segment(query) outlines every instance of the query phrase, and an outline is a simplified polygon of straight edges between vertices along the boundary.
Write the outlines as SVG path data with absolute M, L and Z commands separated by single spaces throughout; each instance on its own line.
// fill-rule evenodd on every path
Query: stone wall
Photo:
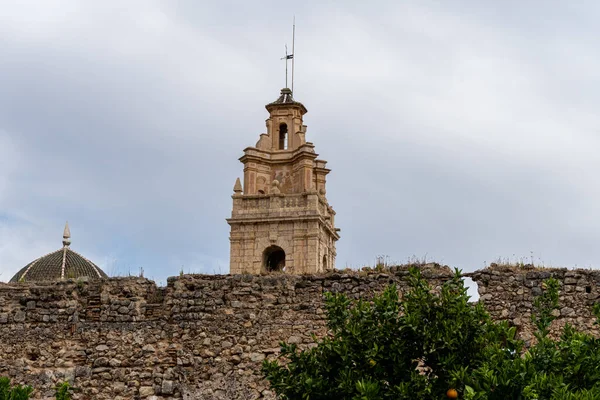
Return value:
M 534 328 L 531 322 L 531 314 L 534 298 L 543 292 L 543 281 L 551 277 L 558 279 L 561 285 L 559 301 L 560 309 L 555 314 L 557 319 L 552 326 L 551 333 L 556 337 L 561 331 L 563 326 L 568 323 L 583 331 L 598 335 L 600 331 L 592 311 L 592 306 L 600 296 L 600 270 L 574 270 L 547 268 L 537 269 L 527 265 L 523 267 L 500 266 L 493 264 L 488 268 L 468 274 L 478 285 L 480 299 L 495 320 L 507 320 L 516 327 L 520 337 L 527 341 L 533 339 Z
M 281 340 L 299 344 L 302 349 L 313 345 L 311 335 L 323 336 L 326 332 L 322 296 L 325 291 L 344 292 L 355 298 L 371 296 L 393 281 L 402 291 L 406 289 L 406 269 L 393 267 L 383 273 L 374 271 L 300 276 L 278 275 L 261 276 L 239 275 L 229 276 L 184 275 L 168 279 L 167 288 L 157 288 L 154 282 L 141 278 L 115 278 L 99 282 L 83 282 L 67 281 L 44 285 L 24 284 L 0 284 L 0 376 L 10 376 L 16 382 L 30 384 L 36 388 L 36 398 L 51 398 L 53 386 L 59 381 L 70 380 L 79 389 L 76 399 L 238 399 L 273 398 L 259 372 L 262 360 L 267 357 L 277 357 Z M 482 299 L 495 317 L 509 319 L 527 333 L 532 297 L 538 290 L 544 277 L 554 275 L 563 281 L 562 308 L 558 325 L 568 320 L 595 332 L 587 304 L 595 299 L 597 275 L 590 271 L 569 271 L 505 270 L 492 268 L 470 274 L 478 282 Z M 435 288 L 453 275 L 448 267 L 423 268 L 424 275 Z

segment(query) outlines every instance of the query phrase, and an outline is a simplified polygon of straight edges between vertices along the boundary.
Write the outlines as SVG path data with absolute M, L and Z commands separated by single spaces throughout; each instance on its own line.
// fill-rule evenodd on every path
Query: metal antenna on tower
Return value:
M 286 62 L 286 81 L 285 86 L 287 89 L 288 85 L 288 60 L 292 59 L 292 66 L 293 64 L 293 54 L 288 54 L 287 43 L 285 46 L 285 56 L 280 60 L 285 60 Z M 292 75 L 292 86 L 293 84 L 293 73 Z
M 293 96 L 294 86 L 294 65 L 295 45 L 295 17 L 294 15 L 293 22 L 293 32 L 292 51 L 292 63 L 291 82 L 291 88 L 292 94 Z
M 286 80 L 285 87 L 288 88 L 288 60 L 292 60 L 292 77 L 291 81 L 292 85 L 291 89 L 293 94 L 294 76 L 294 56 L 295 34 L 295 15 L 294 17 L 293 30 L 293 34 L 292 53 L 288 55 L 287 43 L 285 46 L 285 56 L 280 60 L 285 60 L 286 62 Z

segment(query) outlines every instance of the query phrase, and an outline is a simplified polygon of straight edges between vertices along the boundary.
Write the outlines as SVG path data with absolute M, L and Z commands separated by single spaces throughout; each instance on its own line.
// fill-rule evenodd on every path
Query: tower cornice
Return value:
M 255 147 L 248 147 L 244 149 L 244 155 L 238 159 L 245 164 L 252 161 L 257 162 L 261 162 L 265 161 L 271 163 L 292 163 L 304 158 L 309 158 L 315 160 L 320 155 L 314 152 L 314 145 L 307 143 L 294 150 L 288 150 L 276 151 L 262 150 Z

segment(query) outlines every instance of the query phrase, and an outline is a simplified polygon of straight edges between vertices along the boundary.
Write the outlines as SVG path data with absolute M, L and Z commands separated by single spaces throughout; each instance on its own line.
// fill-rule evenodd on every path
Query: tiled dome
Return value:
M 83 277 L 90 279 L 104 279 L 108 277 L 101 269 L 92 262 L 74 251 L 70 249 L 70 232 L 68 224 L 66 224 L 63 236 L 63 248 L 48 254 L 35 260 L 24 267 L 16 274 L 12 278 L 9 282 L 48 281 L 57 281 L 63 279 L 75 279 Z

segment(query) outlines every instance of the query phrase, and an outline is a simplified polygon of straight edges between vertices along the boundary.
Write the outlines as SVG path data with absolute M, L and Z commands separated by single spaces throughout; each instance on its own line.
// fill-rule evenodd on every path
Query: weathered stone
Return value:
M 155 352 L 156 351 L 154 347 L 150 344 L 148 344 L 143 346 L 142 350 L 147 353 Z
M 121 365 L 121 361 L 117 359 L 113 358 L 114 359 L 110 359 L 109 364 L 111 367 L 115 368 L 120 366 Z
M 561 308 L 560 312 L 562 316 L 570 316 L 574 314 L 574 309 L 570 307 L 565 307 Z
M 91 369 L 87 366 L 76 366 L 74 372 L 74 376 L 77 377 L 86 377 L 90 376 L 91 372 Z
M 561 315 L 560 310 L 556 309 L 554 309 L 553 311 L 552 309 L 551 315 L 553 315 L 555 317 L 559 317 Z
M 173 394 L 174 390 L 174 386 L 173 381 L 167 380 L 163 380 L 161 388 L 161 393 L 164 394 L 168 395 Z
M 139 388 L 139 394 L 141 398 L 145 398 L 149 396 L 151 396 L 155 394 L 154 388 L 151 386 L 143 386 Z
M 260 362 L 265 359 L 265 355 L 261 353 L 251 353 L 250 356 L 251 361 L 256 362 Z
M 17 311 L 19 312 L 16 312 L 13 318 L 14 322 L 18 323 L 20 322 L 24 322 L 26 318 L 26 316 L 25 312 L 21 311 Z
M 302 343 L 302 338 L 301 338 L 297 336 L 290 336 L 287 341 L 288 343 L 293 344 L 297 344 Z
M 112 384 L 112 388 L 114 392 L 114 393 L 118 394 L 123 393 L 126 389 L 127 388 L 124 382 L 115 382 Z
M 95 368 L 101 367 L 105 367 L 109 365 L 109 360 L 105 357 L 100 357 L 95 360 L 94 361 L 92 366 Z

